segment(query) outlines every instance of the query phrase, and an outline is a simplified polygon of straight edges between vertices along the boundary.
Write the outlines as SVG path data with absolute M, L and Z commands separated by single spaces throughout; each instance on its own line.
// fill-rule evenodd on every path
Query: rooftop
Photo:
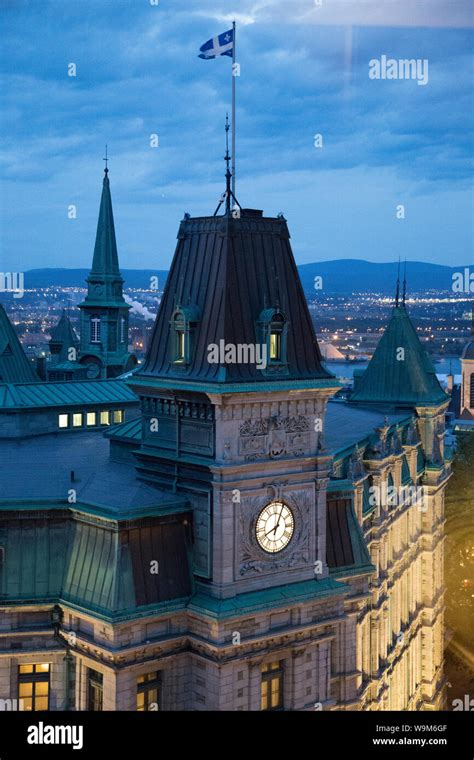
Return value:
M 351 406 L 345 403 L 329 401 L 328 405 L 325 426 L 325 442 L 329 451 L 334 454 L 366 439 L 373 434 L 375 429 L 386 425 L 391 426 L 411 419 L 411 415 L 406 413 L 386 414 L 380 411 L 368 410 Z
M 95 404 L 138 402 L 137 398 L 131 389 L 122 380 L 103 380 L 93 381 L 83 380 L 85 381 L 24 383 L 12 384 L 0 384 L 0 408 L 17 409 L 29 409 L 33 408 L 79 406 Z
M 21 505 L 12 505 L 11 500 L 23 500 L 29 502 L 38 502 L 39 507 L 42 500 L 59 500 L 63 507 L 71 506 L 67 501 L 69 489 L 76 490 L 78 505 L 90 505 L 98 508 L 98 512 L 121 518 L 142 514 L 180 511 L 187 508 L 185 500 L 137 480 L 133 464 L 110 462 L 109 457 L 109 441 L 98 432 L 66 432 L 17 441 L 0 441 L 0 509 L 22 509 Z M 70 481 L 73 470 L 75 481 Z

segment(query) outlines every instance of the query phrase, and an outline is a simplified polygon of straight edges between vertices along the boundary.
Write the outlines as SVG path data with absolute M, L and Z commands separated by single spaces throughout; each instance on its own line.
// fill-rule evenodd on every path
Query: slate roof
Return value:
M 265 218 L 258 211 L 243 211 L 241 218 L 235 219 L 231 216 L 186 218 L 180 223 L 178 243 L 157 317 L 149 349 L 144 364 L 129 381 L 133 385 L 147 382 L 150 378 L 173 381 L 175 388 L 200 381 L 212 386 L 229 384 L 254 383 L 260 387 L 272 387 L 285 378 L 293 382 L 302 380 L 339 385 L 322 364 L 320 351 L 292 253 L 286 220 L 282 218 Z M 262 344 L 258 324 L 263 312 L 278 308 L 283 312 L 288 323 L 287 346 L 287 364 L 282 373 L 269 374 L 260 370 L 253 364 L 214 364 L 208 362 L 208 345 L 213 344 Z M 193 310 L 194 315 L 199 315 L 194 334 L 194 346 L 188 367 L 177 366 L 173 361 L 171 321 L 177 306 Z
M 412 415 L 405 412 L 395 414 L 393 413 L 388 414 L 374 409 L 365 409 L 339 402 L 328 401 L 325 425 L 325 444 L 330 453 L 334 455 L 356 444 L 362 445 L 364 441 L 368 442 L 373 435 L 376 428 L 381 427 L 387 424 L 390 426 L 407 422 L 411 419 Z
M 394 306 L 389 323 L 364 374 L 360 378 L 350 399 L 351 403 L 375 404 L 399 407 L 413 407 L 419 405 L 440 405 L 450 400 L 437 379 L 435 369 L 417 334 L 404 305 Z M 399 360 L 397 356 L 400 348 L 405 350 L 404 360 Z
M 135 614 L 139 609 L 190 596 L 192 590 L 191 572 L 188 559 L 189 539 L 184 519 L 191 508 L 185 498 L 159 490 L 136 479 L 133 465 L 109 462 L 109 442 L 97 433 L 85 432 L 45 436 L 13 443 L 0 441 L 0 544 L 4 550 L 3 571 L 0 575 L 0 603 L 40 600 L 63 601 L 108 617 L 118 617 L 126 612 Z M 152 559 L 159 562 L 159 571 L 156 575 L 148 572 Z M 70 488 L 76 490 L 76 501 L 69 504 L 68 497 Z
M 55 382 L 12 384 L 0 384 L 0 409 L 30 409 L 50 407 L 63 407 L 92 405 L 97 404 L 123 404 L 138 403 L 138 399 L 125 382 L 118 380 L 101 380 L 95 381 L 85 380 L 83 381 Z
M 48 500 L 58 500 L 68 507 L 67 497 L 69 488 L 75 488 L 78 503 L 97 507 L 100 512 L 115 518 L 141 513 L 174 512 L 188 508 L 185 499 L 160 490 L 137 479 L 133 464 L 111 462 L 109 458 L 109 444 L 106 438 L 96 431 L 85 431 L 43 435 L 39 438 L 24 439 L 13 442 L 0 440 L 0 481 L 1 485 L 0 512 L 12 500 L 37 501 Z M 74 471 L 75 481 L 71 482 L 70 471 Z M 25 468 L 30 477 L 24 478 Z
M 26 356 L 20 342 L 3 306 L 0 303 L 0 383 L 28 383 L 39 382 L 39 378 L 36 373 L 31 363 Z

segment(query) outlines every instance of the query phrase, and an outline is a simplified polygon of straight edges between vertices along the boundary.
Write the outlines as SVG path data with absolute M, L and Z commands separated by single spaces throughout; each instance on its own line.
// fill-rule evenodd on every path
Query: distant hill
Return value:
M 316 294 L 315 287 L 315 277 L 323 277 L 323 283 L 322 293 L 338 295 L 347 295 L 355 293 L 379 293 L 383 295 L 393 295 L 395 291 L 398 268 L 398 262 L 390 263 L 373 263 L 362 260 L 352 259 L 343 259 L 316 263 L 304 264 L 298 267 L 304 290 L 307 295 Z M 464 267 L 451 267 L 423 262 L 407 262 L 407 292 L 420 294 L 429 291 L 452 291 L 452 275 L 456 272 L 463 271 Z M 400 267 L 402 281 L 404 264 Z
M 304 264 L 298 267 L 304 290 L 308 296 L 317 295 L 318 291 L 314 287 L 315 277 L 322 277 L 323 281 L 322 293 L 333 295 L 349 295 L 355 293 L 379 293 L 383 295 L 393 295 L 397 280 L 398 263 L 375 263 L 354 259 L 338 260 Z M 420 294 L 429 291 L 452 291 L 452 275 L 463 270 L 465 266 L 451 267 L 423 262 L 407 262 L 407 270 L 408 292 Z M 76 287 L 84 287 L 89 271 L 85 269 L 51 269 L 32 269 L 25 274 L 25 284 L 27 288 L 38 288 L 51 286 Z M 138 289 L 148 289 L 151 277 L 159 277 L 159 289 L 163 288 L 167 275 L 167 270 L 133 269 L 121 271 L 127 288 Z M 403 277 L 403 264 L 401 268 Z

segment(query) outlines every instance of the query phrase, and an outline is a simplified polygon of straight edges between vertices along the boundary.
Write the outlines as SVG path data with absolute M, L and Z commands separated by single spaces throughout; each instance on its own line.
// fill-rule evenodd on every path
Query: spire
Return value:
M 104 177 L 96 237 L 91 275 L 106 275 L 120 277 L 112 204 L 110 190 L 110 184 L 108 176 L 108 159 L 106 150 Z
M 399 306 L 400 286 L 400 257 L 399 255 L 398 266 L 397 283 L 396 287 L 396 291 L 395 304 L 397 308 Z
M 230 216 L 232 212 L 231 201 L 233 199 L 236 205 L 241 211 L 241 208 L 232 190 L 232 173 L 230 168 L 231 156 L 229 152 L 229 131 L 230 129 L 228 112 L 226 116 L 225 130 L 226 134 L 226 152 L 224 159 L 226 162 L 226 188 L 225 192 L 222 196 L 214 215 L 216 216 L 225 200 L 225 215 Z
M 421 342 L 406 309 L 396 306 L 393 310 L 389 323 L 377 346 L 373 356 L 364 374 L 359 378 L 357 386 L 351 397 L 351 402 L 364 404 L 377 404 L 378 406 L 411 407 L 424 404 L 435 405 L 443 403 L 447 398 L 439 383 L 431 360 Z
M 59 361 L 66 361 L 68 357 L 69 348 L 74 348 L 78 349 L 79 345 L 79 339 L 71 323 L 68 313 L 64 308 L 61 317 L 51 332 L 51 337 L 49 343 L 50 351 L 53 356 L 57 356 Z
M 406 289 L 407 281 L 406 277 L 407 265 L 406 257 L 405 259 L 404 266 L 404 275 L 403 288 L 402 305 L 405 306 L 406 304 Z
M 3 306 L 0 303 L 0 383 L 22 383 L 39 382 L 39 378 L 27 357 Z

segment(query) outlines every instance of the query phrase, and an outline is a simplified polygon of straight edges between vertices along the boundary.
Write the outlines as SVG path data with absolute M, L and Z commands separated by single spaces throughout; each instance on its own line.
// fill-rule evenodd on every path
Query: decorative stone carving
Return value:
M 284 416 L 274 415 L 270 417 L 254 419 L 247 419 L 240 425 L 239 453 L 247 459 L 252 459 L 266 457 L 276 458 L 285 455 L 302 456 L 310 451 L 311 445 L 310 422 L 308 418 L 302 415 Z

